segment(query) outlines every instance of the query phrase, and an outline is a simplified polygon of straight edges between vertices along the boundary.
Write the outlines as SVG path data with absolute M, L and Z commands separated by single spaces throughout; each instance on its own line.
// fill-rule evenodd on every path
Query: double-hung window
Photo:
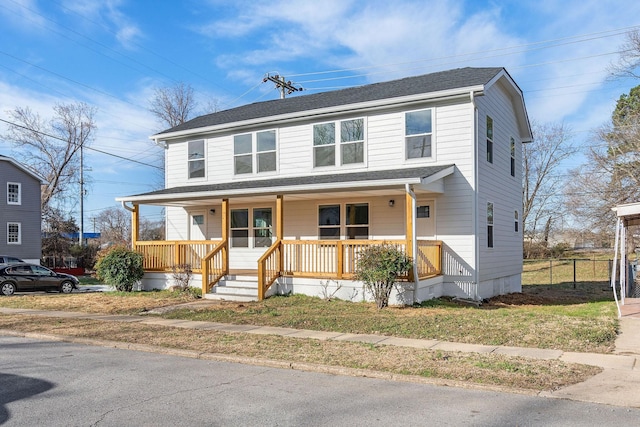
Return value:
M 340 232 L 341 224 L 340 205 L 320 205 L 318 212 L 318 235 L 321 240 L 333 239 L 340 240 Z
M 512 136 L 510 139 L 510 156 L 511 154 L 510 163 L 510 172 L 511 176 L 515 177 L 515 140 Z
M 21 183 L 9 182 L 7 184 L 7 204 L 12 205 L 21 205 Z
M 193 141 L 188 141 L 188 175 L 189 179 L 197 178 L 201 178 L 205 177 L 205 144 L 204 140 L 197 140 Z
M 276 171 L 277 156 L 276 151 L 276 131 L 273 130 L 243 134 L 234 136 L 234 173 L 237 175 L 254 173 L 254 169 L 257 173 L 271 172 Z
M 17 245 L 21 244 L 21 223 L 17 222 L 7 222 L 7 244 Z
M 313 125 L 314 167 L 321 167 L 364 163 L 364 158 L 365 122 L 363 118 L 326 123 Z M 339 140 L 339 149 L 337 146 Z
M 250 209 L 231 209 L 231 222 L 230 226 L 231 236 L 231 247 L 235 248 L 264 247 L 270 247 L 272 243 L 273 229 L 272 208 L 254 208 L 251 212 L 252 216 L 250 219 Z M 250 236 L 253 236 L 253 243 L 250 242 Z
M 487 245 L 490 249 L 494 247 L 494 237 L 493 233 L 494 219 L 494 207 L 493 203 L 489 202 L 487 204 Z
M 345 222 L 346 226 L 346 239 L 369 239 L 369 205 L 366 203 L 360 203 L 358 204 L 346 204 L 346 220 Z
M 517 210 L 515 210 L 514 213 L 514 230 L 515 232 L 519 232 L 519 214 Z
M 493 131 L 493 119 L 487 115 L 486 120 L 486 157 L 488 162 L 493 164 L 493 142 L 494 138 Z
M 248 209 L 232 209 L 230 213 L 231 215 L 230 221 L 231 247 L 237 248 L 241 247 L 245 248 L 249 247 L 249 213 Z
M 426 109 L 424 110 L 415 111 L 405 113 L 405 133 L 406 155 L 406 159 L 419 158 L 427 158 L 432 156 L 432 109 Z
M 355 204 L 346 204 L 344 210 L 345 214 L 344 223 L 344 235 L 346 239 L 369 239 L 369 207 L 368 203 L 357 203 Z M 334 204 L 332 205 L 320 205 L 318 209 L 318 236 L 320 240 L 340 239 L 342 234 L 342 225 L 341 204 Z

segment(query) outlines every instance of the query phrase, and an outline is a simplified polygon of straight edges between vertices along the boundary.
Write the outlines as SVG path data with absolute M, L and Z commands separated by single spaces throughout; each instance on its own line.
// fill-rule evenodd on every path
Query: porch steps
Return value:
M 218 282 L 209 293 L 208 293 L 203 296 L 207 299 L 244 302 L 257 301 L 258 299 L 258 280 L 257 275 L 239 275 L 231 274 L 226 276 Z

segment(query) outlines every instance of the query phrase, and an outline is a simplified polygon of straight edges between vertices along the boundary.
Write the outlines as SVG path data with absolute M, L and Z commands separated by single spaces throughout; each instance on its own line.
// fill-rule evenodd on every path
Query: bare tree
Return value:
M 532 125 L 534 138 L 532 142 L 523 145 L 523 213 L 522 218 L 524 237 L 531 242 L 542 233 L 548 233 L 561 213 L 561 202 L 564 177 L 559 173 L 563 161 L 574 155 L 578 149 L 570 142 L 571 134 L 564 124 L 542 124 L 534 122 Z
M 640 78 L 640 74 L 638 74 L 637 70 L 640 66 L 640 30 L 635 30 L 627 33 L 625 42 L 623 44 L 620 48 L 618 60 L 610 66 L 610 70 L 614 76 L 618 76 Z
M 54 115 L 50 120 L 43 119 L 37 113 L 33 113 L 28 107 L 19 107 L 8 113 L 13 123 L 8 126 L 8 131 L 3 137 L 17 148 L 16 155 L 19 161 L 42 178 L 44 182 L 41 192 L 41 201 L 42 211 L 45 216 L 50 212 L 50 204 L 55 200 L 61 202 L 70 197 L 70 189 L 79 183 L 80 165 L 79 150 L 83 147 L 88 147 L 93 140 L 96 127 L 94 121 L 95 108 L 79 101 L 78 103 L 58 104 L 53 107 Z
M 165 240 L 165 235 L 164 220 L 154 221 L 145 218 L 140 219 L 139 239 L 143 241 L 161 240 Z
M 151 100 L 149 109 L 162 124 L 172 128 L 189 120 L 197 105 L 194 96 L 193 88 L 189 84 L 179 83 L 174 86 L 156 88 L 153 96 Z
M 100 238 L 103 243 L 122 244 L 128 244 L 131 240 L 131 216 L 129 212 L 121 208 L 112 207 L 101 211 L 95 218 L 97 228 L 101 234 Z

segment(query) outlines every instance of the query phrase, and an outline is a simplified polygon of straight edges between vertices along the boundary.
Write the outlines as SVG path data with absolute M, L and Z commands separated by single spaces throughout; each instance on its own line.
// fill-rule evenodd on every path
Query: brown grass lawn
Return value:
M 167 292 L 108 293 L 34 294 L 0 298 L 0 306 L 115 314 L 142 314 L 165 306 L 163 317 L 242 324 L 266 325 L 305 329 L 373 334 L 494 345 L 520 346 L 606 353 L 612 351 L 617 327 L 616 311 L 607 283 L 581 283 L 575 290 L 572 283 L 553 285 L 526 285 L 522 293 L 496 297 L 476 308 L 444 298 L 413 307 L 393 307 L 378 311 L 374 304 L 324 300 L 305 296 L 273 297 L 261 302 L 245 303 L 195 301 L 190 295 Z M 496 355 L 456 353 L 354 343 L 181 329 L 122 322 L 52 318 L 22 315 L 0 315 L 0 329 L 119 341 L 229 355 L 366 369 L 399 374 L 537 390 L 550 390 L 583 380 L 601 371 L 593 367 Z

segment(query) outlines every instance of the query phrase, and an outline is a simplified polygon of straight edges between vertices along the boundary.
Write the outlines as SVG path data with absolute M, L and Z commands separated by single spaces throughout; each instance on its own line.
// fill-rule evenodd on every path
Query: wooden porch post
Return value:
M 277 195 L 276 204 L 276 238 L 278 241 L 282 241 L 284 233 L 284 223 L 283 218 L 284 210 L 283 201 L 283 195 Z M 283 250 L 280 250 L 278 260 L 278 272 L 281 273 L 283 269 L 283 259 L 284 257 Z
M 137 241 L 139 240 L 139 205 L 133 205 L 132 216 L 131 230 L 132 232 L 132 249 L 135 249 Z
M 223 269 L 228 272 L 229 263 L 228 256 L 228 243 L 229 221 L 229 199 L 222 199 L 222 204 L 221 208 L 222 212 L 221 224 L 222 230 L 221 236 L 223 241 L 226 242 L 226 248 L 222 252 L 222 257 Z
M 413 251 L 413 245 L 414 237 L 413 232 L 414 228 L 413 223 L 414 213 L 413 198 L 411 194 L 407 191 L 405 194 L 405 220 L 406 228 L 405 232 L 406 238 L 406 253 L 409 258 L 413 260 L 414 264 L 416 262 Z M 415 281 L 414 267 L 409 272 L 409 281 Z

